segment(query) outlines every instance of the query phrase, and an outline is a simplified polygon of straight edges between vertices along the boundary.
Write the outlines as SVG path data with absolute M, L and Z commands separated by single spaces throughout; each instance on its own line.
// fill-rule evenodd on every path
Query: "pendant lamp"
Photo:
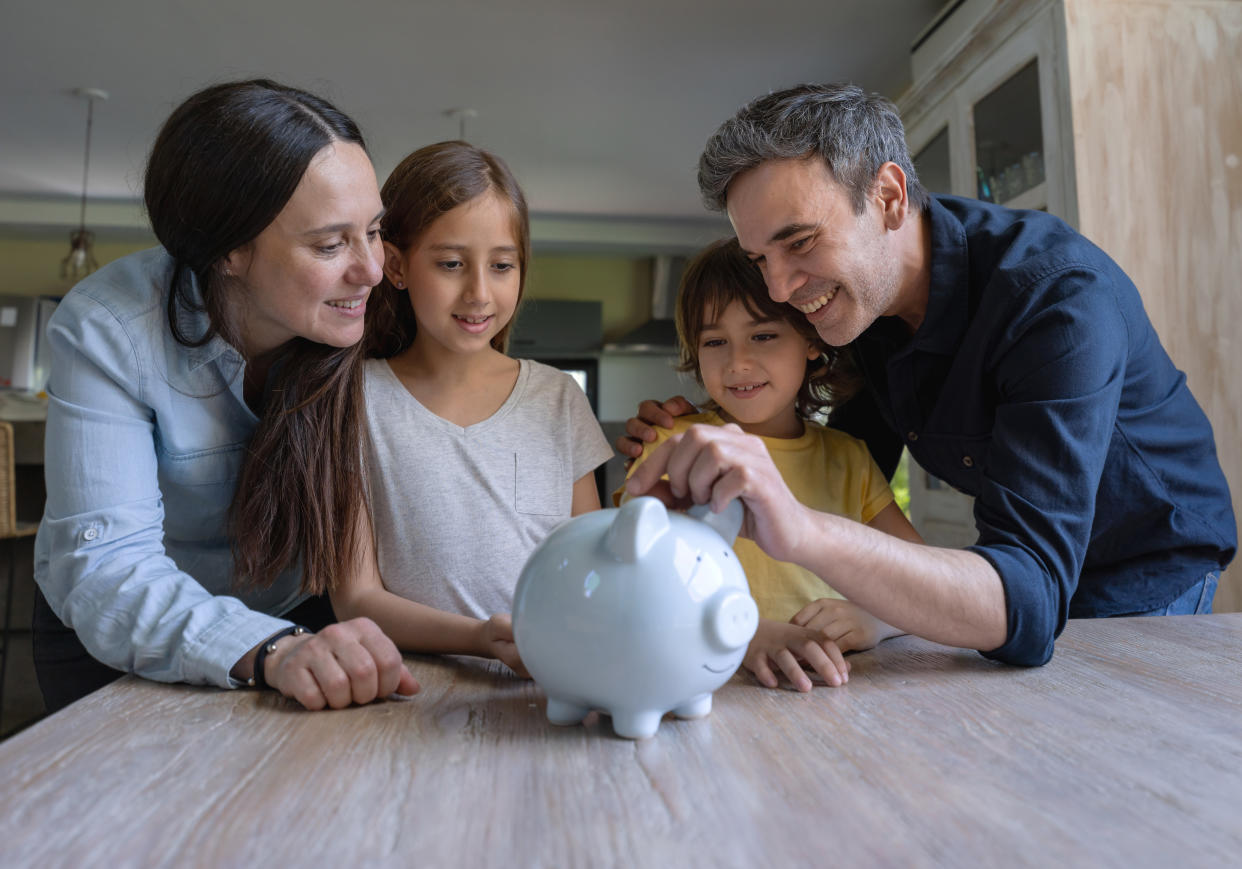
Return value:
M 76 282 L 99 267 L 93 253 L 94 234 L 86 229 L 85 218 L 91 135 L 93 120 L 93 107 L 96 100 L 107 100 L 109 96 L 107 92 L 94 88 L 79 88 L 74 91 L 75 95 L 87 101 L 87 112 L 82 189 L 79 227 L 70 234 L 70 251 L 61 263 L 61 278 Z

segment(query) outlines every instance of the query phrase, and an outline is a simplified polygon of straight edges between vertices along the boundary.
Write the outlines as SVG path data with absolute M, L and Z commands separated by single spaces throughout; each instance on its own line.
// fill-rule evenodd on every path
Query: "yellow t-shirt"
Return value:
M 895 498 L 864 442 L 844 433 L 807 421 L 801 437 L 789 439 L 762 437 L 764 444 L 790 490 L 800 502 L 813 509 L 868 523 Z M 808 603 L 822 597 L 843 597 L 814 574 L 798 565 L 774 560 L 749 539 L 738 537 L 734 549 L 744 569 L 761 618 L 787 621 Z M 720 426 L 726 423 L 714 412 L 677 417 L 673 431 L 657 428 L 657 442 L 644 445 L 643 455 L 634 467 L 662 442 L 697 423 Z M 614 504 L 619 501 L 621 490 L 613 495 Z

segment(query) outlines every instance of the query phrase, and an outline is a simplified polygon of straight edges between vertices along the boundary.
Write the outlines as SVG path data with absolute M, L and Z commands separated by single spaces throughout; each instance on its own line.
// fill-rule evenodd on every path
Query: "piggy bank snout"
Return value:
M 748 644 L 757 629 L 758 613 L 755 601 L 747 594 L 737 589 L 723 589 L 714 595 L 705 608 L 705 630 L 709 643 L 725 652 L 733 651 Z

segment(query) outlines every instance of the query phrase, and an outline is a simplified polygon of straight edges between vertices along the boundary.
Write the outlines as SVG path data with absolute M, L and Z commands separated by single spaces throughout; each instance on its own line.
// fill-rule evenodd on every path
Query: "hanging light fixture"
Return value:
M 85 218 L 91 135 L 93 119 L 93 105 L 96 100 L 107 100 L 109 96 L 107 92 L 94 88 L 78 88 L 73 92 L 77 96 L 87 100 L 87 113 L 82 190 L 79 227 L 70 234 L 70 251 L 61 264 L 61 277 L 75 282 L 96 269 L 98 265 L 93 255 L 93 246 L 94 234 L 86 229 Z

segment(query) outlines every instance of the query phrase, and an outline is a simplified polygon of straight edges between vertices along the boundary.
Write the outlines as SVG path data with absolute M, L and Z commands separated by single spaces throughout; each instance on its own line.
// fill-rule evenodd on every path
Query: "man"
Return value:
M 891 473 L 903 443 L 924 468 L 974 497 L 978 543 L 961 551 L 908 543 L 796 503 L 759 442 L 735 428 L 696 427 L 655 451 L 627 483 L 631 495 L 653 491 L 664 473 L 673 497 L 721 505 L 738 496 L 748 506 L 747 532 L 774 558 L 799 563 L 879 618 L 912 633 L 1015 664 L 1046 663 L 1067 617 L 1209 612 L 1219 573 L 1236 551 L 1236 524 L 1208 421 L 1161 346 L 1131 281 L 1105 254 L 1055 217 L 946 196 L 930 197 L 917 181 L 897 114 L 889 102 L 849 85 L 805 85 L 752 101 L 711 137 L 700 160 L 699 185 L 709 207 L 726 210 L 742 248 L 762 272 L 773 300 L 797 306 L 829 345 L 853 345 L 868 388 L 833 414 L 832 424 L 866 440 L 881 466 Z M 689 406 L 675 399 L 664 407 L 644 402 L 639 417 L 664 426 Z M 630 421 L 629 434 L 648 441 L 655 436 L 641 420 Z M 622 438 L 617 447 L 636 456 L 640 445 Z

